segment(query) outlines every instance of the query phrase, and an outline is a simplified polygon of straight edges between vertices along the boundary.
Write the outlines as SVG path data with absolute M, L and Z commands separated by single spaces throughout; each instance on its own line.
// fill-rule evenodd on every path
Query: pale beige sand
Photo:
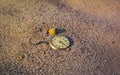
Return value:
M 120 1 L 118 0 L 62 0 L 0 0 L 0 75 L 120 75 Z M 50 35 L 46 35 L 47 29 L 51 27 L 65 29 L 66 31 L 62 33 L 59 34 L 64 35 L 65 35 L 69 37 L 74 41 L 73 45 L 69 48 L 64 50 L 56 51 L 52 49 L 47 45 L 46 44 L 32 45 L 31 44 L 29 40 L 32 39 L 32 42 L 35 43 L 41 41 L 48 41 L 51 37 Z M 39 31 L 41 27 L 42 31 Z

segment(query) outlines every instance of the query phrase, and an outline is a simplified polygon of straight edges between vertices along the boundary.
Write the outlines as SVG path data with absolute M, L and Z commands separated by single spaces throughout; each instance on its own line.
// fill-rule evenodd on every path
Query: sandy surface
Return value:
M 120 8 L 120 1 L 118 0 L 92 0 L 86 1 L 88 0 L 0 0 L 0 75 L 120 75 Z M 34 43 L 41 41 L 49 41 L 52 36 L 50 35 L 46 35 L 47 29 L 51 28 L 49 27 L 53 27 L 58 28 L 62 30 L 66 30 L 58 35 L 65 35 L 71 38 L 73 42 L 73 45 L 68 48 L 68 49 L 56 51 L 49 47 L 49 45 L 45 44 L 32 45 L 31 42 Z

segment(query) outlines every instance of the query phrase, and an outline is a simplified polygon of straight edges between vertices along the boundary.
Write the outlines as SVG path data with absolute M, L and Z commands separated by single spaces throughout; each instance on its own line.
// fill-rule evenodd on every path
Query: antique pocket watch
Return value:
M 68 38 L 65 36 L 61 35 L 57 35 L 53 37 L 52 37 L 49 42 L 51 48 L 53 48 L 55 50 L 60 50 L 68 48 L 70 46 L 70 42 Z

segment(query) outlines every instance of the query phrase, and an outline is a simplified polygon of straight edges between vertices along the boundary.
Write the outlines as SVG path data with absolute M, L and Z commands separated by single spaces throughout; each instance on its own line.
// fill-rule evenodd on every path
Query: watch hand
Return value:
M 61 41 L 58 42 L 66 46 L 66 44 L 65 44 Z

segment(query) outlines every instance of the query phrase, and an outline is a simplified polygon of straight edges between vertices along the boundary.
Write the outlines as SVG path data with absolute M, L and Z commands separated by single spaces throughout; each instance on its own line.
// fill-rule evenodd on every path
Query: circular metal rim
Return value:
M 49 43 L 50 47 L 54 49 L 55 50 L 62 50 L 68 48 L 70 46 L 70 42 L 68 38 L 66 36 L 62 35 L 58 35 L 54 36 L 50 39 Z M 57 37 L 55 36 L 62 36 L 68 39 L 69 43 L 69 46 L 65 48 L 58 48 L 53 45 L 51 41 L 52 41 L 52 38 Z

